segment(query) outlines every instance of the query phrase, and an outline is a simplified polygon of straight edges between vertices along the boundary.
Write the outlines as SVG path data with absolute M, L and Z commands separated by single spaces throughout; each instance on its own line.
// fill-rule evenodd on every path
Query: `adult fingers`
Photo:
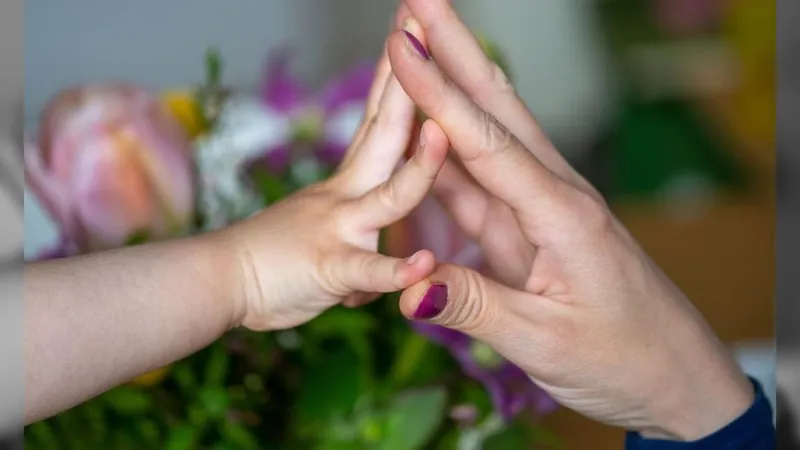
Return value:
M 457 85 L 480 107 L 495 117 L 525 144 L 545 165 L 564 179 L 578 186 L 587 182 L 572 168 L 549 140 L 524 102 L 518 95 L 503 70 L 488 57 L 480 42 L 460 18 L 449 0 L 405 0 L 410 9 L 421 25 L 429 46 L 441 70 Z
M 350 216 L 355 215 L 355 222 L 368 229 L 378 229 L 389 225 L 405 217 L 422 202 L 434 183 L 438 173 L 446 158 L 449 144 L 444 133 L 434 121 L 427 121 L 422 128 L 418 149 L 415 155 L 389 179 L 354 202 L 344 214 Z
M 442 127 L 467 171 L 488 191 L 517 210 L 531 212 L 531 207 L 555 203 L 561 191 L 559 184 L 563 184 L 562 180 L 541 163 L 514 135 L 491 115 L 480 108 L 462 91 L 444 76 L 416 38 L 407 32 L 400 32 L 390 36 L 388 50 L 394 73 L 403 88 L 419 107 Z
M 490 198 L 487 192 L 473 181 L 454 160 L 448 158 L 441 169 L 433 186 L 432 192 L 441 205 L 447 210 L 455 221 L 468 237 L 477 240 L 481 234 Z
M 414 321 L 439 325 L 462 332 L 491 344 L 501 344 L 508 331 L 518 325 L 530 328 L 530 324 L 520 324 L 521 318 L 512 313 L 506 305 L 510 302 L 527 301 L 528 294 L 515 290 L 493 281 L 473 270 L 458 266 L 444 264 L 437 267 L 433 274 L 403 292 L 400 299 L 400 310 L 405 317 Z

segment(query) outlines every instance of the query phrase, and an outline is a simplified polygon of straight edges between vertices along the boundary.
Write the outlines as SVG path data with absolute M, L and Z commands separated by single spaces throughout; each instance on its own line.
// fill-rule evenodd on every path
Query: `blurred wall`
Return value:
M 209 45 L 218 45 L 226 60 L 226 80 L 234 87 L 248 89 L 256 85 L 265 54 L 269 49 L 286 43 L 298 51 L 294 69 L 311 84 L 317 85 L 349 64 L 365 58 L 374 58 L 381 49 L 395 1 L 353 0 L 143 0 L 135 2 L 110 2 L 106 0 L 27 0 L 25 7 L 25 122 L 29 130 L 34 128 L 43 105 L 59 90 L 71 84 L 112 79 L 128 79 L 157 89 L 200 82 L 203 53 Z M 564 151 L 574 158 L 591 138 L 609 101 L 601 42 L 596 39 L 590 13 L 591 0 L 455 0 L 466 21 L 477 30 L 498 41 L 508 56 L 521 95 Z M 53 229 L 31 195 L 26 195 L 26 255 L 53 239 Z
M 200 81 L 203 53 L 208 45 L 219 45 L 227 61 L 227 79 L 234 86 L 247 89 L 256 83 L 264 55 L 268 49 L 285 43 L 297 49 L 296 70 L 314 85 L 355 60 L 373 57 L 380 50 L 395 2 L 387 0 L 236 0 L 224 2 L 216 0 L 143 0 L 135 2 L 110 2 L 103 0 L 28 0 L 25 8 L 26 98 L 27 120 L 34 120 L 45 102 L 60 89 L 69 84 L 113 78 L 126 78 L 159 88 Z M 591 0 L 455 0 L 467 22 L 476 29 L 499 41 L 507 52 L 522 96 L 528 101 L 547 128 L 563 139 L 589 132 L 607 97 L 603 77 L 602 46 L 595 38 L 590 16 Z M 576 128 L 588 130 L 575 133 Z
M 22 57 L 19 47 L 22 26 L 23 6 L 21 1 L 4 1 L 0 6 L 0 218 L 0 266 L 11 260 L 18 260 L 22 246 L 22 210 L 21 206 L 23 185 L 22 168 L 18 142 L 21 121 L 20 106 L 22 98 L 20 90 L 23 84 Z

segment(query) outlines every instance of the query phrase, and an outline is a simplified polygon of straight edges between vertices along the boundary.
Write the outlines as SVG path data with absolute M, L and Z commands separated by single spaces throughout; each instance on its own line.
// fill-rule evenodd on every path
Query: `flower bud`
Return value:
M 25 154 L 26 180 L 40 201 L 61 227 L 64 234 L 82 253 L 122 246 L 134 240 L 151 240 L 187 234 L 192 226 L 194 207 L 194 186 L 190 144 L 188 138 L 175 119 L 157 98 L 137 87 L 120 83 L 96 86 L 83 86 L 63 91 L 45 108 L 37 143 L 26 143 Z

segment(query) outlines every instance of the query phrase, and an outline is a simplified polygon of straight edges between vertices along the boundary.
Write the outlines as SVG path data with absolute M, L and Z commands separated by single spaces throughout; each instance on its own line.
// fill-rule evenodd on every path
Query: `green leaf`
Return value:
M 420 367 L 420 363 L 424 358 L 430 344 L 426 338 L 416 333 L 407 333 L 400 348 L 394 365 L 392 369 L 392 381 L 398 385 L 401 385 L 407 381 L 414 372 L 417 367 Z
M 350 450 L 359 449 L 363 447 L 354 446 L 353 442 L 349 442 L 329 441 L 327 440 L 320 443 L 316 450 Z
M 106 393 L 104 397 L 105 401 L 115 410 L 119 413 L 125 415 L 134 415 L 141 414 L 148 411 L 152 407 L 151 398 L 138 388 L 127 386 L 122 386 Z
M 365 366 L 372 363 L 372 346 L 368 334 L 376 328 L 376 322 L 374 316 L 362 310 L 339 308 L 333 308 L 308 324 L 307 328 L 309 335 L 312 339 L 319 339 L 340 338 L 346 341 L 349 346 Z
M 403 393 L 397 397 L 389 411 L 382 441 L 378 446 L 379 450 L 417 450 L 423 448 L 430 440 L 441 424 L 446 413 L 447 397 L 445 389 L 441 387 L 437 387 Z
M 322 354 L 306 371 L 306 377 L 298 394 L 295 405 L 296 419 L 301 426 L 323 426 L 338 417 L 348 416 L 353 410 L 359 398 L 366 389 L 369 381 L 368 374 L 359 364 L 359 360 L 352 354 L 343 350 Z
M 251 175 L 251 179 L 257 191 L 260 192 L 266 204 L 269 205 L 279 201 L 288 195 L 289 191 L 279 177 L 266 170 L 260 169 L 255 169 Z
M 224 384 L 227 376 L 230 363 L 230 356 L 224 342 L 218 342 L 211 346 L 210 353 L 205 372 L 205 382 L 206 386 L 220 386 Z
M 518 425 L 516 426 L 508 427 L 489 437 L 483 442 L 483 450 L 499 450 L 523 448 L 531 448 L 534 443 L 534 436 L 530 429 Z
M 31 438 L 35 443 L 43 448 L 58 448 L 58 439 L 52 428 L 51 421 L 41 421 L 25 428 L 24 433 L 26 441 L 26 447 Z
M 258 450 L 260 447 L 258 441 L 251 431 L 241 424 L 228 421 L 223 425 L 222 432 L 223 436 L 232 444 L 234 448 L 245 450 Z
M 189 396 L 193 396 L 196 392 L 198 388 L 198 381 L 193 369 L 187 361 L 182 361 L 174 366 L 171 373 L 173 378 L 176 382 L 184 395 Z
M 160 432 L 158 427 L 155 421 L 151 420 L 145 420 L 137 423 L 138 431 L 143 438 L 148 442 L 152 444 L 160 444 Z
M 164 450 L 192 450 L 196 448 L 199 437 L 196 429 L 189 425 L 182 425 L 170 430 L 169 436 Z
M 205 408 L 199 405 L 194 404 L 189 406 L 187 411 L 189 420 L 191 424 L 195 427 L 199 429 L 203 429 L 206 425 L 209 419 L 209 415 Z
M 134 246 L 143 244 L 149 241 L 149 232 L 146 230 L 141 230 L 134 233 L 128 238 L 126 242 L 126 246 Z
M 373 316 L 361 310 L 341 308 L 333 308 L 312 321 L 308 325 L 308 330 L 316 335 L 325 336 L 335 336 L 356 335 L 361 336 L 368 333 L 373 330 L 376 324 Z
M 530 428 L 534 438 L 534 442 L 549 450 L 562 450 L 566 448 L 565 443 L 561 437 L 551 430 L 539 425 L 534 425 Z
M 209 387 L 201 390 L 199 396 L 200 402 L 210 417 L 218 419 L 224 417 L 230 402 L 228 394 L 224 387 Z

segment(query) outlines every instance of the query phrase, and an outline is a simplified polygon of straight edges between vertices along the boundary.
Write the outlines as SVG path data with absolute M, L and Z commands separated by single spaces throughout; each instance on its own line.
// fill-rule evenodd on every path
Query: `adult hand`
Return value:
M 329 180 L 310 187 L 269 208 L 253 218 L 220 233 L 222 245 L 234 249 L 242 281 L 235 314 L 235 324 L 262 331 L 293 327 L 312 319 L 327 309 L 340 303 L 353 307 L 376 298 L 378 293 L 398 291 L 420 281 L 434 270 L 435 258 L 430 251 L 421 251 L 405 260 L 377 254 L 379 230 L 405 217 L 421 202 L 431 187 L 446 157 L 449 144 L 440 128 L 431 120 L 424 124 L 417 140 L 409 144 L 414 132 L 415 106 L 391 73 L 388 58 L 385 54 L 379 63 L 363 122 L 337 173 Z M 397 165 L 409 145 L 417 146 L 415 155 L 395 173 Z
M 484 341 L 520 367 L 562 404 L 595 419 L 652 436 L 690 440 L 712 433 L 745 411 L 753 401 L 753 389 L 696 309 L 670 280 L 652 262 L 607 207 L 600 195 L 560 157 L 499 68 L 488 60 L 477 41 L 446 0 L 404 0 L 424 31 L 415 38 L 399 31 L 389 39 L 389 55 L 396 78 L 415 103 L 444 130 L 458 159 L 446 163 L 435 185 L 435 193 L 465 232 L 480 242 L 497 281 L 462 267 L 442 265 L 426 280 L 406 290 L 400 300 L 403 313 L 410 318 L 447 326 Z

